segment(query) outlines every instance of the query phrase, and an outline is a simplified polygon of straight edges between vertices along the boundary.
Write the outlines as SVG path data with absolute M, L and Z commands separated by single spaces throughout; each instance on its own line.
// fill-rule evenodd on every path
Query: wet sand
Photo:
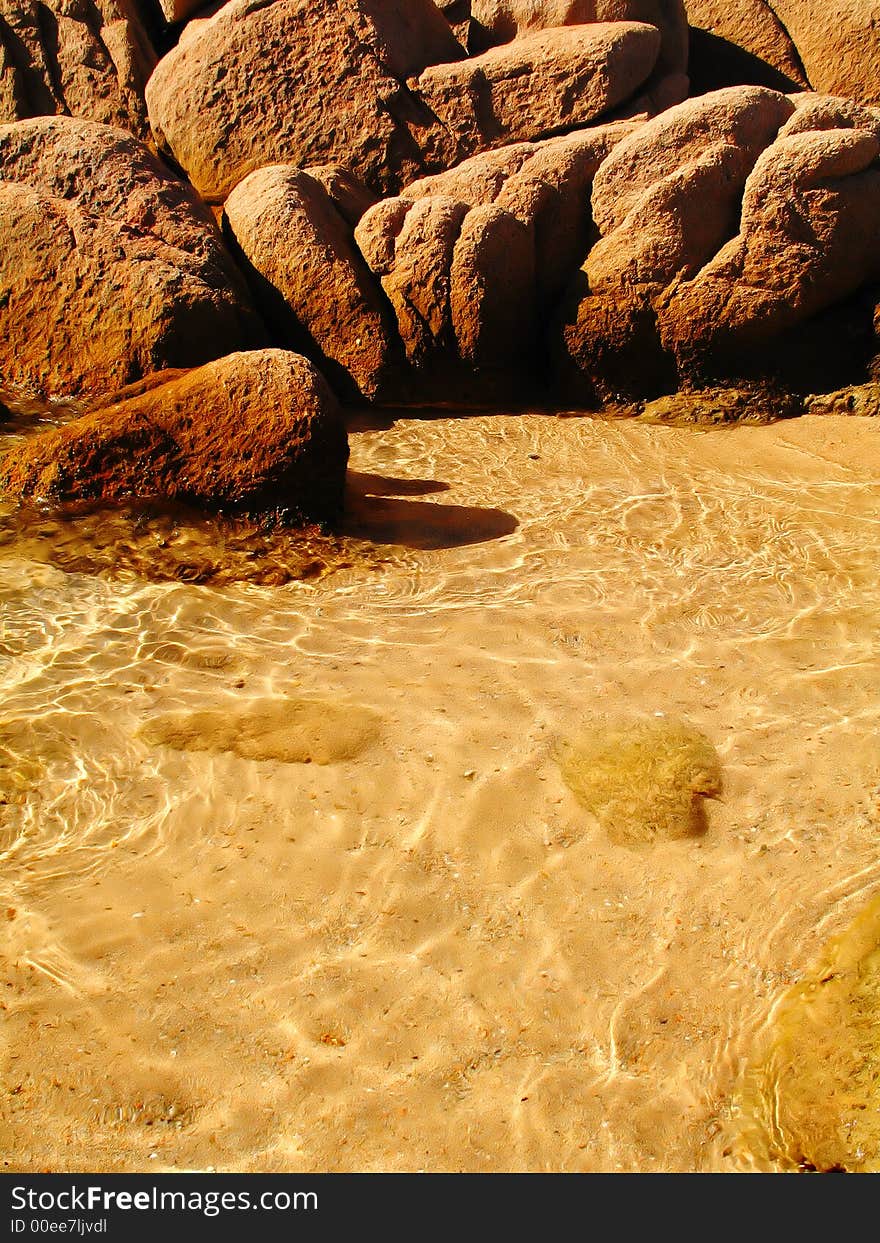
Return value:
M 353 430 L 351 511 L 320 572 L 280 585 L 146 582 L 140 573 L 97 574 L 92 552 L 63 569 L 17 530 L 0 547 L 0 957 L 0 1150 L 15 1170 L 723 1170 L 780 1168 L 742 1109 L 737 1086 L 780 1001 L 880 887 L 879 422 L 831 417 L 710 431 L 536 415 L 394 420 Z M 703 836 L 619 845 L 565 784 L 556 758 L 561 745 L 599 722 L 682 719 L 715 747 L 723 773 L 722 799 L 707 801 Z M 301 745 L 310 720 L 321 738 L 318 751 Z

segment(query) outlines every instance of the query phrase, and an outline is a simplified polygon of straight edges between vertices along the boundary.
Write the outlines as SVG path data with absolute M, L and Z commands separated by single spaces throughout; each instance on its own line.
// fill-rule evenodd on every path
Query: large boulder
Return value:
M 73 115 L 127 128 L 140 137 L 148 137 L 149 131 L 144 95 L 145 85 L 156 63 L 156 55 L 135 0 L 0 0 L 0 123 L 44 115 Z
M 539 326 L 548 316 L 570 276 L 586 256 L 591 239 L 590 188 L 597 170 L 613 147 L 638 127 L 632 123 L 620 123 L 578 131 L 538 143 L 520 143 L 473 157 L 450 171 L 414 182 L 397 197 L 383 200 L 365 214 L 355 230 L 356 242 L 394 309 L 400 334 L 417 383 L 442 397 L 473 393 L 473 380 L 480 381 L 483 393 L 526 396 L 525 382 L 535 377 L 540 358 Z
M 686 73 L 688 56 L 688 26 L 683 0 L 470 0 L 469 9 L 471 24 L 468 41 L 469 50 L 478 52 L 540 29 L 594 23 L 629 21 L 651 24 L 659 30 L 662 37 L 657 69 L 664 74 Z
M 229 510 L 282 513 L 285 517 L 330 521 L 341 507 L 348 454 L 347 437 L 337 402 L 322 377 L 307 360 L 293 353 L 270 349 L 231 355 L 156 385 L 141 385 L 134 395 L 101 407 L 67 425 L 30 436 L 0 460 L 0 492 L 8 498 L 26 502 L 113 501 L 150 498 L 174 499 Z
M 186 184 L 174 178 L 157 158 L 130 134 L 89 121 L 54 116 L 0 126 L 0 385 L 25 393 L 52 397 L 110 391 L 151 372 L 168 367 L 191 367 L 232 351 L 265 343 L 264 330 L 209 212 Z
M 251 173 L 235 189 L 224 206 L 224 229 L 241 259 L 263 316 L 278 343 L 301 349 L 315 359 L 341 396 L 375 399 L 400 346 L 384 294 L 354 244 L 350 220 L 357 224 L 359 202 L 356 187 L 336 169 L 306 171 L 287 165 L 274 165 Z M 349 214 L 348 221 L 335 204 L 331 191 Z
M 436 145 L 438 158 L 454 162 L 457 148 L 454 141 L 406 89 L 405 80 L 433 63 L 461 58 L 465 53 L 432 0 L 341 0 L 331 6 L 314 0 L 231 0 L 210 19 L 191 23 L 179 45 L 160 61 L 146 89 L 150 120 L 158 142 L 168 148 L 206 199 L 220 203 L 248 173 L 268 164 L 291 163 L 297 166 L 341 162 L 378 191 L 391 191 L 423 170 L 423 146 Z
M 636 23 L 597 24 L 540 32 L 468 60 L 440 11 L 428 0 L 342 0 L 331 6 L 312 0 L 233 0 L 209 19 L 190 22 L 178 46 L 160 61 L 146 89 L 150 118 L 157 143 L 170 152 L 208 202 L 221 203 L 247 174 L 269 164 L 344 164 L 376 193 L 389 196 L 423 175 L 448 169 L 480 151 L 582 125 L 626 102 L 652 77 L 662 42 L 655 26 Z
M 465 61 L 426 68 L 414 85 L 419 96 L 448 129 L 457 131 L 469 153 L 587 125 L 631 98 L 652 74 L 661 48 L 659 30 L 644 23 L 616 22 L 541 30 Z
M 593 215 L 602 235 L 571 287 L 562 332 L 566 356 L 583 383 L 582 396 L 651 396 L 683 384 L 722 378 L 783 376 L 790 385 L 839 380 L 839 369 L 866 367 L 873 345 L 871 285 L 880 279 L 880 172 L 877 116 L 871 110 L 838 99 L 803 96 L 797 101 L 764 88 L 739 86 L 690 101 L 649 122 L 615 147 L 593 184 Z
M 863 103 L 880 104 L 880 0 L 771 0 L 684 0 L 690 24 L 708 37 L 694 43 L 694 74 L 700 86 L 726 85 L 732 71 L 751 76 L 762 65 L 771 66 L 793 84 L 823 92 L 849 96 Z M 754 64 L 730 54 L 732 48 L 740 48 L 754 58 Z M 754 75 L 740 80 L 755 81 Z

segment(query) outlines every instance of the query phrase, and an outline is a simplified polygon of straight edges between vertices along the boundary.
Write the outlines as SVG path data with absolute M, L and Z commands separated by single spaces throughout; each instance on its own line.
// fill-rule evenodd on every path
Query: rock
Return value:
M 853 415 L 867 417 L 880 417 L 880 382 L 875 381 L 860 385 L 847 387 L 833 392 L 809 396 L 804 403 L 804 413 L 812 415 Z
M 539 29 L 594 23 L 617 22 L 635 22 L 652 24 L 661 32 L 661 46 L 657 68 L 661 74 L 683 73 L 687 70 L 688 52 L 688 26 L 683 0 L 471 0 L 470 11 L 472 22 L 468 46 L 470 52 L 479 52 Z
M 850 96 L 863 103 L 880 104 L 880 0 L 772 0 L 685 0 L 689 23 L 715 39 L 743 49 L 759 63 L 773 67 L 790 82 L 822 92 Z M 700 86 L 719 86 L 727 83 L 712 79 L 711 60 L 694 68 Z
M 106 392 L 163 367 L 189 367 L 240 348 L 263 343 L 264 331 L 210 215 L 188 186 L 173 177 L 161 162 L 128 133 L 87 121 L 53 116 L 0 127 L 0 385 L 44 397 Z
M 255 700 L 229 710 L 209 710 L 168 713 L 151 717 L 139 730 L 139 737 L 152 746 L 167 746 L 179 750 L 217 754 L 232 753 L 248 761 L 328 765 L 354 760 L 379 740 L 382 720 L 373 710 L 361 705 L 328 700 L 287 698 Z
M 0 0 L 0 123 L 44 115 L 66 114 L 126 128 L 141 138 L 150 133 L 143 93 L 156 61 L 155 51 L 134 0 Z
M 463 383 L 463 375 L 480 376 L 489 387 L 523 396 L 525 380 L 534 384 L 539 343 L 537 327 L 555 303 L 572 270 L 582 262 L 590 243 L 589 191 L 594 174 L 613 146 L 638 127 L 628 122 L 587 129 L 539 143 L 521 143 L 476 156 L 449 171 L 414 182 L 397 198 L 383 200 L 364 215 L 355 232 L 356 241 L 393 307 L 409 362 L 417 370 L 422 393 L 436 373 L 436 395 L 452 396 L 451 387 Z
M 19 501 L 113 501 L 159 497 L 248 512 L 280 511 L 298 518 L 331 520 L 341 507 L 348 451 L 347 437 L 336 400 L 318 372 L 302 356 L 273 349 L 229 355 L 113 405 L 102 407 L 64 426 L 30 436 L 0 460 L 0 493 Z
M 803 412 L 803 402 L 793 394 L 766 386 L 713 389 L 685 390 L 647 402 L 638 416 L 641 422 L 675 426 L 713 426 L 743 423 L 766 424 L 785 418 L 795 417 Z
M 377 192 L 392 192 L 424 170 L 428 152 L 442 164 L 457 159 L 457 143 L 407 90 L 404 81 L 430 64 L 460 58 L 465 54 L 432 0 L 340 0 L 331 6 L 314 0 L 232 0 L 209 19 L 190 24 L 181 43 L 160 61 L 146 89 L 150 119 L 157 141 L 171 152 L 206 199 L 221 203 L 245 175 L 268 164 L 289 163 L 301 166 L 341 162 Z
M 782 91 L 809 88 L 809 82 L 796 46 L 778 15 L 779 6 L 763 0 L 685 0 L 686 13 L 691 26 L 689 69 L 694 93 L 699 94 L 738 84 L 767 86 Z
M 248 175 L 232 193 L 224 207 L 224 228 L 244 260 L 260 310 L 279 344 L 301 349 L 316 361 L 341 396 L 376 398 L 387 369 L 393 364 L 400 348 L 394 323 L 381 289 L 354 244 L 350 224 L 340 215 L 323 184 L 305 171 L 277 164 Z M 351 205 L 357 199 L 354 183 L 332 173 L 326 179 Z
M 740 87 L 691 100 L 648 123 L 618 145 L 597 174 L 593 188 L 593 213 L 602 235 L 572 287 L 563 332 L 568 357 L 600 398 L 654 396 L 685 383 L 774 376 L 797 389 L 865 368 L 873 343 L 871 283 L 880 279 L 880 242 L 874 222 L 880 206 L 880 150 L 873 113 L 849 102 L 813 97 L 796 107 L 787 97 L 762 88 Z
M 767 370 L 781 371 L 780 345 L 795 328 L 855 294 L 862 287 L 880 279 L 880 236 L 876 227 L 880 209 L 880 140 L 870 131 L 847 128 L 782 134 L 759 158 L 744 188 L 739 232 L 701 270 L 672 289 L 659 319 L 665 346 L 676 354 L 680 369 L 732 374 L 744 356 L 766 361 Z M 816 343 L 799 352 L 794 341 L 795 362 L 801 352 L 809 361 Z M 865 350 L 871 333 L 866 315 Z M 824 347 L 831 355 L 835 350 L 830 339 Z
M 561 745 L 557 757 L 563 778 L 577 799 L 596 819 L 614 843 L 632 846 L 699 836 L 707 831 L 705 800 L 719 798 L 723 785 L 722 768 L 717 752 L 708 739 L 684 721 L 664 718 L 613 722 L 595 721 L 587 731 Z
M 309 166 L 305 171 L 323 186 L 338 213 L 353 230 L 367 210 L 374 206 L 379 199 L 342 165 Z
M 462 146 L 471 152 L 549 135 L 555 131 L 586 125 L 629 99 L 649 78 L 658 60 L 660 33 L 651 25 L 618 22 L 539 31 L 463 62 L 428 67 L 414 85 L 418 95 L 447 128 L 458 133 Z

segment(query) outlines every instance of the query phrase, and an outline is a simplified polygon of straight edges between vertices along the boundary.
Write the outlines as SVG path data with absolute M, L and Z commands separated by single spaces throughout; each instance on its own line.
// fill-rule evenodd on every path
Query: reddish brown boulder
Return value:
M 256 5 L 250 0 L 232 0 L 208 20 L 191 23 L 178 47 L 161 60 L 146 89 L 150 120 L 158 142 L 168 148 L 206 199 L 220 203 L 246 174 L 268 164 L 292 163 L 298 166 L 342 162 L 376 191 L 393 191 L 423 170 L 426 148 L 442 161 L 455 162 L 456 143 L 408 92 L 403 82 L 429 64 L 463 57 L 464 53 L 432 0 L 340 0 L 331 6 L 314 0 L 276 0 Z
M 72 115 L 126 128 L 142 138 L 150 134 L 143 92 L 157 60 L 135 0 L 0 0 L 0 123 L 44 115 Z
M 879 146 L 873 112 L 847 102 L 815 98 L 798 102 L 764 88 L 740 87 L 692 100 L 649 122 L 616 147 L 598 173 L 593 186 L 593 214 L 602 235 L 571 288 L 563 331 L 566 352 L 577 373 L 600 398 L 652 396 L 685 381 L 787 373 L 793 383 L 821 364 L 865 363 L 871 340 L 871 299 L 847 302 L 880 276 L 880 242 L 875 224 L 880 204 Z
M 414 182 L 399 197 L 382 201 L 364 215 L 355 232 L 357 243 L 393 306 L 408 358 L 426 384 L 433 373 L 453 389 L 464 373 L 481 378 L 492 387 L 522 388 L 524 377 L 534 382 L 539 320 L 545 319 L 570 275 L 584 259 L 590 240 L 589 192 L 594 175 L 613 146 L 638 127 L 630 122 L 579 131 L 539 143 L 521 143 L 476 156 L 447 172 Z
M 351 226 L 337 210 L 324 185 L 313 175 L 288 165 L 273 165 L 251 174 L 240 183 L 224 205 L 224 227 L 251 277 L 253 292 L 265 320 L 278 343 L 300 349 L 314 359 L 341 396 L 375 398 L 399 348 L 397 334 L 379 283 L 375 280 L 353 242 Z M 331 169 L 324 176 L 354 213 L 358 200 L 354 181 Z
M 618 22 L 539 31 L 460 63 L 432 66 L 419 75 L 415 88 L 419 96 L 448 129 L 456 131 L 470 151 L 533 139 L 561 130 L 586 125 L 626 101 L 648 80 L 656 64 L 660 46 L 659 32 L 651 25 Z
M 657 67 L 661 74 L 684 73 L 687 67 L 688 53 L 688 26 L 683 0 L 470 0 L 469 9 L 472 25 L 469 35 L 469 50 L 478 52 L 539 29 L 583 24 L 626 21 L 652 24 L 661 32 L 661 47 Z
M 685 0 L 690 24 L 710 37 L 694 47 L 705 62 L 694 66 L 701 85 L 722 85 L 730 81 L 729 76 L 712 83 L 712 73 L 728 73 L 738 63 L 728 55 L 726 70 L 724 48 L 741 48 L 755 59 L 756 65 L 770 65 L 792 83 L 819 91 L 849 96 L 864 103 L 880 103 L 880 0 L 771 0 Z M 740 58 L 740 72 L 749 73 L 750 66 Z
M 303 357 L 277 349 L 231 355 L 97 410 L 62 427 L 32 435 L 0 460 L 0 493 L 19 501 L 113 501 L 149 498 L 175 499 L 225 509 L 259 512 L 277 511 L 299 519 L 330 520 L 341 507 L 348 452 L 347 438 L 337 402 L 320 375 Z
M 128 133 L 87 121 L 53 116 L 0 127 L 0 385 L 34 395 L 53 396 L 107 392 L 152 371 L 171 366 L 192 366 L 240 348 L 263 343 L 265 333 L 210 215 L 188 186 L 172 177 L 154 155 Z

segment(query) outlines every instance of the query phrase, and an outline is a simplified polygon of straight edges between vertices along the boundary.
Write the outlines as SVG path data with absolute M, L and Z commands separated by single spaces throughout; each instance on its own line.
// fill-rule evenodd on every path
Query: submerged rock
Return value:
M 330 521 L 341 508 L 348 453 L 347 437 L 337 403 L 324 380 L 305 358 L 280 350 L 264 350 L 232 355 L 144 390 L 58 428 L 32 435 L 0 460 L 0 491 L 9 498 L 24 501 L 105 501 L 157 497 L 194 502 L 216 508 L 254 512 L 278 511 L 293 518 Z
M 263 316 L 278 343 L 310 354 L 342 397 L 375 399 L 387 373 L 402 352 L 393 319 L 381 290 L 354 244 L 351 224 L 341 215 L 319 176 L 288 165 L 273 165 L 248 175 L 235 189 L 224 206 L 223 228 L 241 257 Z M 368 195 L 359 196 L 355 182 L 342 183 L 340 173 L 330 173 L 327 180 L 352 215 Z
M 690 100 L 651 120 L 618 145 L 600 169 L 593 186 L 593 215 L 602 235 L 570 289 L 563 330 L 564 351 L 583 383 L 580 392 L 602 398 L 655 396 L 674 389 L 679 382 L 779 375 L 795 386 L 866 366 L 873 346 L 872 301 L 849 303 L 880 278 L 880 237 L 875 224 L 880 205 L 880 145 L 874 113 L 844 100 L 809 96 L 798 102 L 766 88 L 738 87 Z
M 767 1036 L 743 1077 L 735 1104 L 740 1128 L 739 1146 L 745 1155 L 771 1161 L 784 1170 L 880 1173 L 880 902 L 875 898 L 845 931 L 833 939 L 802 981 L 791 988 L 774 1010 Z
M 163 367 L 191 367 L 232 351 L 264 343 L 264 331 L 212 218 L 187 185 L 173 177 L 162 163 L 129 133 L 89 121 L 53 116 L 0 127 L 0 386 L 48 397 L 105 393 Z
M 7 122 L 43 115 L 65 114 L 125 127 L 141 138 L 150 134 L 143 91 L 157 60 L 135 0 L 0 0 L 0 121 Z
M 242 707 L 230 705 L 229 709 L 171 713 L 153 716 L 138 732 L 142 740 L 153 746 L 165 746 L 180 750 L 219 754 L 232 753 L 246 760 L 284 763 L 329 765 L 355 759 L 379 738 L 380 717 L 370 709 L 359 705 L 314 699 L 257 700 Z
M 595 816 L 613 842 L 632 845 L 697 836 L 706 831 L 704 799 L 718 797 L 723 789 L 720 759 L 710 741 L 686 723 L 666 718 L 611 724 L 598 722 L 586 733 L 561 745 L 558 757 L 563 778 L 579 802 Z

